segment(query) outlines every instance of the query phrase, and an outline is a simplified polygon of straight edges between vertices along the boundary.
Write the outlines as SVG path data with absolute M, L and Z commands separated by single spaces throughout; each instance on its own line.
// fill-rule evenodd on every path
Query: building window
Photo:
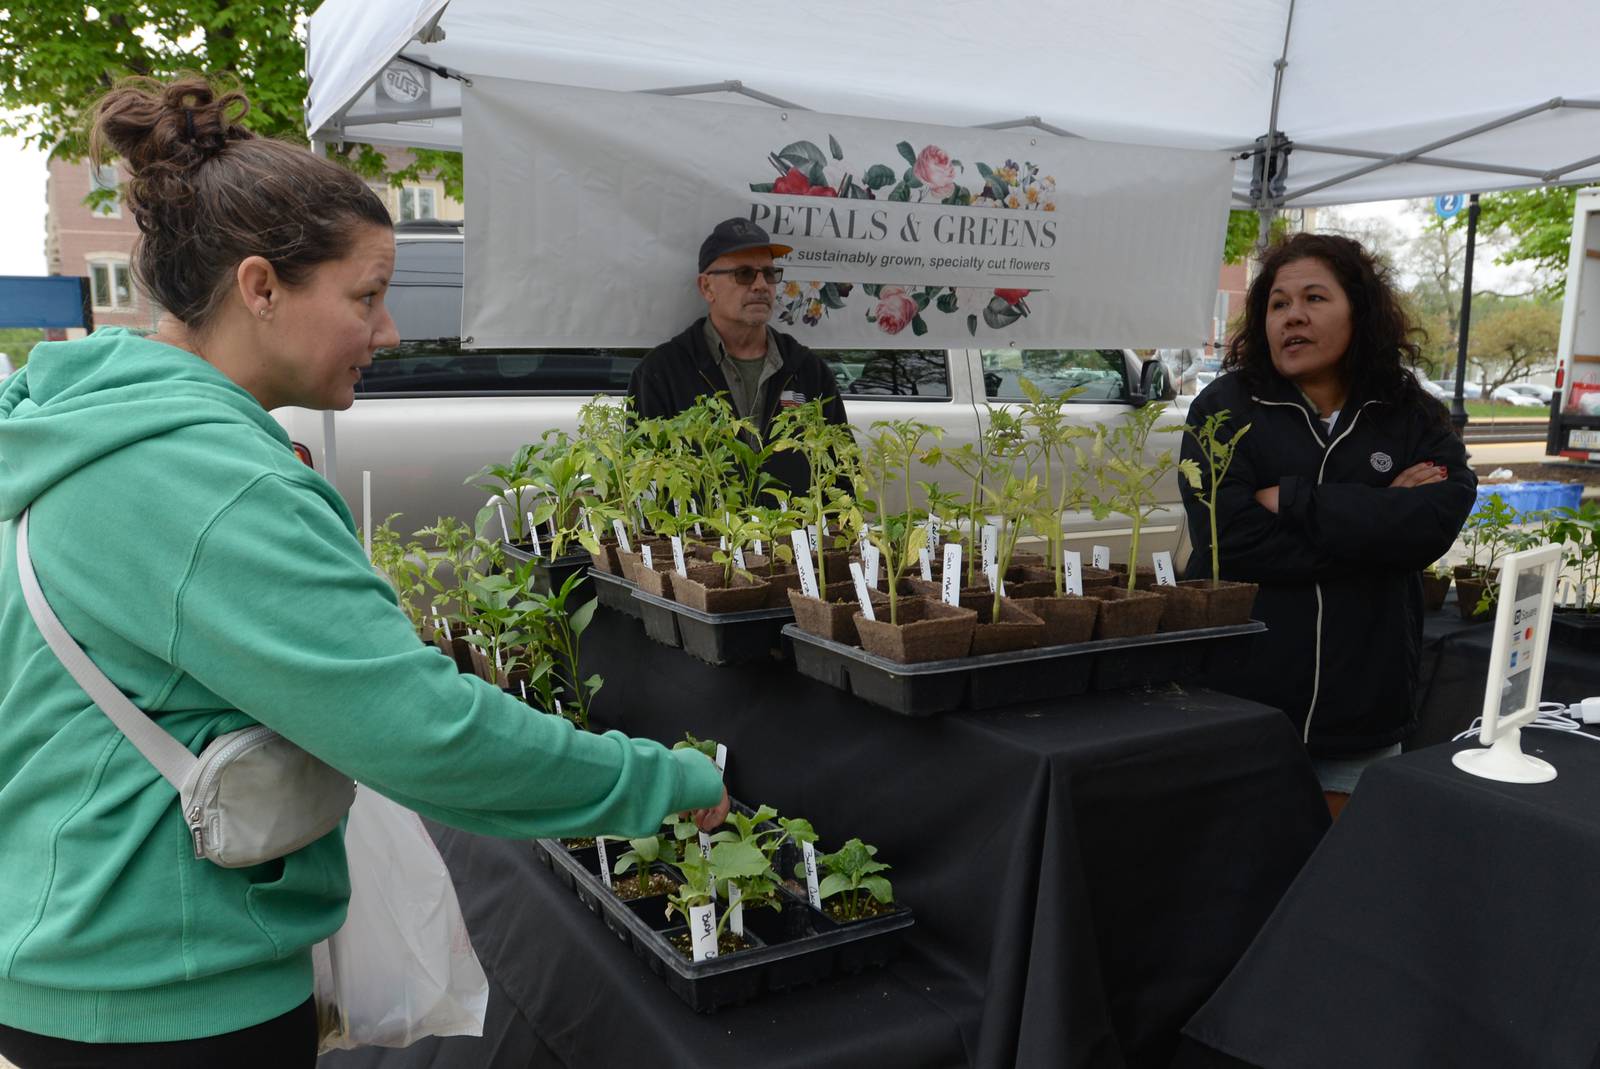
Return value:
M 436 219 L 435 194 L 432 188 L 408 186 L 400 189 L 400 222 Z
M 92 195 L 97 193 L 92 210 L 95 216 L 105 218 L 121 218 L 120 198 L 116 195 L 118 188 L 118 177 L 117 168 L 114 163 L 99 165 L 89 164 Z M 105 196 L 104 191 L 109 191 L 110 196 Z
M 133 292 L 130 265 L 125 261 L 102 260 L 89 262 L 93 308 L 98 311 L 127 311 L 133 309 Z

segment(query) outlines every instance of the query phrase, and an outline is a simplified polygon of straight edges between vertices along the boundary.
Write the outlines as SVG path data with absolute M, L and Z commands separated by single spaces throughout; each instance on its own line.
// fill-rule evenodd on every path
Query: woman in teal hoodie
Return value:
M 719 824 L 728 804 L 716 768 L 701 755 L 611 733 L 595 736 L 517 702 L 421 643 L 362 552 L 348 508 L 328 482 L 298 461 L 271 408 L 345 409 L 375 350 L 399 340 L 383 300 L 395 258 L 390 218 L 376 195 L 357 177 L 294 146 L 254 137 L 237 123 L 248 102 L 196 80 L 121 85 L 97 106 L 94 142 L 118 153 L 132 172 L 126 195 L 142 235 L 134 255 L 135 277 L 165 312 L 152 336 L 111 328 L 77 341 L 41 345 L 0 390 L 0 851 L 0 1053 L 27 1069 L 56 1065 L 309 1066 L 316 1060 L 310 948 L 343 923 L 349 890 L 340 832 L 272 862 L 233 870 L 197 858 L 174 791 L 87 696 L 47 647 L 19 593 L 14 520 L 28 509 L 33 561 L 45 596 L 68 631 L 131 701 L 195 754 L 218 735 L 262 723 L 367 786 L 431 818 L 479 833 L 509 836 L 652 833 L 668 813 L 693 809 L 703 827 Z

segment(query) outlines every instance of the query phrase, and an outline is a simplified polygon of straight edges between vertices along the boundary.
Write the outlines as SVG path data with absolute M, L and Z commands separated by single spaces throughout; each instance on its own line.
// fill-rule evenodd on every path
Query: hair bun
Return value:
M 150 78 L 130 78 L 121 82 L 101 100 L 94 111 L 90 153 L 102 159 L 106 148 L 122 157 L 136 178 L 145 171 L 182 170 L 197 166 L 222 152 L 230 141 L 248 139 L 255 136 L 239 123 L 250 108 L 247 98 L 239 91 L 219 91 L 203 77 L 189 76 L 167 84 Z

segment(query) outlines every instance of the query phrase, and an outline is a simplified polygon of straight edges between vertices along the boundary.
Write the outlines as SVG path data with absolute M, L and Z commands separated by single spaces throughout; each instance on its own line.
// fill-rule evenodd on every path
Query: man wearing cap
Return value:
M 764 229 L 746 219 L 737 217 L 720 222 L 700 247 L 697 284 L 709 313 L 646 356 L 633 373 L 628 389 L 640 418 L 671 416 L 692 406 L 700 396 L 726 392 L 737 415 L 751 420 L 763 436 L 779 410 L 821 398 L 828 421 L 843 424 L 847 419 L 832 370 L 811 349 L 767 326 L 784 269 L 774 266 L 774 257 L 789 254 L 791 248 L 773 242 Z M 809 488 L 810 475 L 803 456 L 792 451 L 774 454 L 765 467 L 796 494 Z

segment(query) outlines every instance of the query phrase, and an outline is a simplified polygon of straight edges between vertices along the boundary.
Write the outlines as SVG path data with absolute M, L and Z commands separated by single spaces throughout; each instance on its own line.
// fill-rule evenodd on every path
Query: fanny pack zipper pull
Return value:
M 192 808 L 189 813 L 189 824 L 193 841 L 194 857 L 198 859 L 204 859 L 204 843 L 203 828 L 201 822 L 201 808 L 197 806 Z

